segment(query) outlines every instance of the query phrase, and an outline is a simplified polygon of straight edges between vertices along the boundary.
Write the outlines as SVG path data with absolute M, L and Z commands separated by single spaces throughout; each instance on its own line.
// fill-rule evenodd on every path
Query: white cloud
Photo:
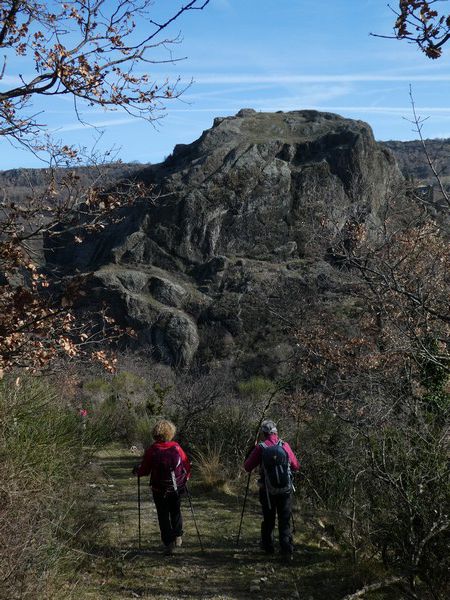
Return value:
M 333 110 L 342 110 L 355 112 L 376 113 L 392 113 L 404 115 L 411 114 L 411 106 L 396 107 L 382 106 L 374 106 L 336 106 L 330 107 L 320 106 L 314 107 L 318 110 L 322 110 L 326 111 Z M 450 107 L 416 107 L 416 112 L 423 116 L 425 113 L 434 114 L 450 114 Z
M 189 102 L 195 100 L 200 100 L 206 97 L 221 97 L 226 95 L 240 93 L 245 92 L 260 91 L 264 90 L 273 89 L 274 85 L 272 84 L 256 84 L 251 86 L 247 86 L 231 87 L 223 89 L 216 89 L 212 91 L 204 92 L 200 92 L 192 94 L 187 93 L 182 96 L 182 100 Z
M 313 75 L 297 75 L 293 74 L 283 75 L 253 75 L 249 74 L 227 75 L 217 75 L 213 74 L 196 76 L 194 82 L 198 84 L 222 84 L 226 85 L 233 84 L 286 84 L 309 83 L 345 83 L 368 82 L 396 81 L 411 82 L 450 82 L 450 74 L 426 75 L 410 75 L 371 73 L 367 74 Z
M 89 123 L 83 123 L 79 122 L 71 124 L 63 125 L 50 131 L 53 133 L 66 132 L 70 131 L 83 130 L 88 130 L 92 128 L 100 129 L 113 126 L 120 126 L 133 123 L 137 121 L 137 119 L 130 117 L 120 119 L 113 119 L 100 121 Z
M 279 92 L 279 86 L 272 85 L 260 85 L 241 87 L 228 87 L 216 89 L 213 91 L 182 96 L 182 99 L 189 103 L 194 101 L 199 102 L 207 98 L 221 103 L 228 102 L 232 106 L 239 107 L 243 105 L 254 105 L 254 107 L 262 107 L 268 104 L 272 105 L 276 102 L 296 102 L 302 105 L 308 105 L 320 102 L 326 102 L 338 97 L 346 96 L 353 91 L 353 87 L 347 84 L 323 85 L 310 85 L 298 87 L 289 95 L 280 96 L 273 93 L 274 88 Z M 242 96 L 240 94 L 244 92 L 260 92 L 264 90 L 272 90 L 271 94 L 263 97 L 259 94 Z M 174 109 L 170 107 L 169 112 Z

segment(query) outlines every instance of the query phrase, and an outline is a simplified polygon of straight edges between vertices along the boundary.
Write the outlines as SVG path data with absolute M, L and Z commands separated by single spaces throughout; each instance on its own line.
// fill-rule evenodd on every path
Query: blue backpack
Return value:
M 262 449 L 261 465 L 264 477 L 264 483 L 268 494 L 272 495 L 285 494 L 289 493 L 293 490 L 292 481 L 292 477 L 288 453 L 284 450 L 282 440 L 278 440 L 277 444 L 272 445 L 268 445 L 263 442 L 259 444 Z

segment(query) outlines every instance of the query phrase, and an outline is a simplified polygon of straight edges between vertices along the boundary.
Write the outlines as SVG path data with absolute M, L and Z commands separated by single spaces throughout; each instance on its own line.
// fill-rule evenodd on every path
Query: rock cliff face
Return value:
M 199 361 L 238 359 L 250 369 L 272 371 L 289 354 L 288 323 L 301 318 L 302 309 L 313 291 L 338 298 L 343 276 L 334 269 L 331 250 L 337 239 L 344 237 L 349 226 L 365 222 L 370 233 L 388 196 L 402 179 L 393 155 L 375 142 L 370 127 L 363 122 L 347 120 L 333 114 L 308 111 L 281 113 L 260 113 L 247 109 L 230 118 L 216 118 L 213 127 L 190 145 L 179 145 L 164 163 L 144 169 L 138 176 L 159 193 L 156 199 L 125 210 L 121 221 L 100 235 L 91 236 L 81 245 L 72 244 L 72 234 L 67 234 L 64 246 L 48 251 L 47 261 L 69 270 L 93 271 L 91 294 L 92 301 L 108 301 L 119 319 L 136 328 L 139 344 L 150 345 L 162 360 L 184 368 Z

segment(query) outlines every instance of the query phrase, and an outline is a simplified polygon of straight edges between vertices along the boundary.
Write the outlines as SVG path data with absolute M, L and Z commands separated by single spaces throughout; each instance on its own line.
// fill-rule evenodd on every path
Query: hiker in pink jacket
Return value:
M 261 526 L 261 547 L 268 554 L 274 554 L 274 541 L 273 534 L 276 518 L 278 514 L 279 541 L 281 553 L 288 560 L 292 560 L 293 550 L 291 528 L 290 524 L 292 511 L 292 496 L 293 488 L 291 471 L 298 471 L 300 467 L 299 463 L 288 443 L 279 439 L 276 424 L 270 420 L 265 420 L 261 426 L 261 433 L 264 440 L 256 445 L 244 463 L 245 471 L 250 472 L 257 467 L 260 467 L 260 486 L 259 497 L 262 509 L 263 519 Z
M 182 545 L 183 525 L 181 510 L 181 496 L 185 491 L 186 482 L 190 477 L 191 465 L 185 453 L 178 443 L 172 440 L 177 430 L 172 422 L 163 419 L 157 422 L 152 432 L 155 442 L 146 450 L 140 465 L 134 468 L 134 474 L 140 476 L 150 475 L 150 484 L 157 512 L 162 541 L 165 547 L 165 554 L 171 555 L 175 548 Z

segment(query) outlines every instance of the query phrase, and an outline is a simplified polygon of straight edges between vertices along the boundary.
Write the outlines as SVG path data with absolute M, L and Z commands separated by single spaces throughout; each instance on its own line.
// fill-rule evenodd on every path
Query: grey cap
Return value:
M 277 433 L 277 427 L 275 423 L 271 420 L 264 420 L 261 425 L 261 431 L 266 434 L 270 434 Z

